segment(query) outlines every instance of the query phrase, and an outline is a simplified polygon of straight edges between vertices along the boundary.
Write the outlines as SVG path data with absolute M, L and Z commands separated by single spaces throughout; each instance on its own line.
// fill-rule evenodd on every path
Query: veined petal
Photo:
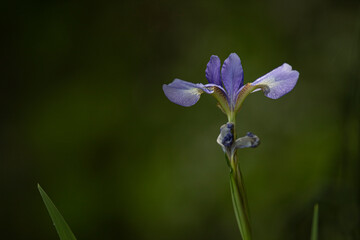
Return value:
M 250 83 L 248 83 L 246 84 L 240 88 L 236 94 L 237 97 L 235 103 L 234 111 L 237 112 L 240 108 L 246 97 L 252 92 L 256 91 L 256 86 L 254 86 Z
M 206 70 L 205 69 L 206 77 L 207 79 L 210 84 L 215 84 L 221 86 L 221 80 L 220 69 L 221 63 L 219 57 L 215 55 L 212 55 L 209 62 L 208 62 Z
M 236 93 L 243 84 L 243 70 L 239 56 L 235 53 L 231 53 L 228 58 L 224 61 L 221 72 L 222 77 L 222 81 L 229 97 L 229 99 L 233 105 L 236 97 Z
M 295 70 L 292 70 L 292 68 L 289 64 L 285 63 L 283 65 L 275 69 L 250 84 L 256 87 L 261 88 L 266 96 L 273 99 L 277 99 L 286 94 L 292 90 L 296 84 L 299 76 L 299 72 Z M 258 90 L 257 88 L 254 92 Z
M 182 106 L 187 107 L 194 105 L 200 98 L 200 95 L 204 92 L 209 94 L 213 93 L 213 90 L 208 89 L 202 84 L 196 84 L 189 82 L 184 81 L 179 79 L 175 79 L 173 82 L 167 85 L 165 83 L 163 86 L 163 90 L 166 96 L 170 101 L 174 103 Z
M 227 96 L 226 92 L 223 87 L 220 86 L 216 84 L 208 84 L 204 85 L 200 84 L 204 87 L 209 91 L 212 91 L 208 94 L 214 93 L 212 92 L 217 92 L 226 100 L 227 100 Z
M 230 112 L 230 110 L 228 102 L 229 102 L 228 97 L 225 90 L 220 86 L 215 84 L 208 84 L 204 85 L 207 89 L 213 91 L 213 92 L 211 95 L 215 97 L 215 98 L 218 102 L 218 105 L 223 112 L 228 115 Z

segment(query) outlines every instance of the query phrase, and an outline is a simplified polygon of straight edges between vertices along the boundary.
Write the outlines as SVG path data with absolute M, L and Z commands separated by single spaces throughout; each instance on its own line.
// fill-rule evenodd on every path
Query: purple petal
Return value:
M 206 77 L 209 83 L 215 84 L 221 86 L 221 81 L 220 68 L 221 64 L 220 60 L 218 56 L 212 55 L 209 62 L 208 61 L 207 67 L 205 73 L 206 73 Z
M 182 106 L 187 107 L 194 105 L 200 98 L 200 95 L 204 92 L 210 94 L 214 92 L 208 89 L 202 84 L 196 84 L 184 81 L 179 79 L 175 79 L 173 82 L 167 85 L 165 83 L 163 86 L 163 90 L 166 96 L 170 101 L 174 103 Z
M 253 86 L 257 86 L 261 88 L 266 96 L 273 99 L 277 99 L 286 94 L 292 90 L 296 84 L 299 76 L 299 72 L 292 70 L 292 68 L 289 64 L 285 63 L 283 65 L 275 69 L 263 76 L 258 79 L 252 83 Z
M 233 53 L 229 55 L 229 56 L 224 62 L 221 72 L 222 77 L 222 81 L 227 92 L 229 97 L 230 101 L 235 101 L 236 94 L 235 94 L 243 84 L 243 70 L 240 59 L 236 53 Z

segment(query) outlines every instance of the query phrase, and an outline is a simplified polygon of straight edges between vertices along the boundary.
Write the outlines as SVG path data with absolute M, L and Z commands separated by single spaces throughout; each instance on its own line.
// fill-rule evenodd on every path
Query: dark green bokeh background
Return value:
M 259 148 L 241 150 L 239 154 L 248 194 L 255 240 L 309 239 L 313 204 L 320 202 L 320 239 L 360 239 L 359 230 L 359 130 L 359 44 L 360 14 L 358 1 L 327 1 L 321 0 L 293 1 L 175 1 L 138 1 L 96 2 L 46 1 L 2 4 L 2 29 L 1 126 L 0 231 L 1 239 L 58 239 L 36 187 L 39 182 L 54 201 L 79 239 L 161 239 L 211 239 L 240 239 L 231 203 L 227 167 L 221 150 L 216 141 L 220 125 L 226 122 L 226 118 L 216 106 L 213 97 L 203 96 L 198 104 L 190 108 L 180 107 L 167 100 L 162 91 L 162 84 L 171 82 L 175 77 L 194 82 L 206 82 L 204 71 L 209 58 L 213 53 L 223 60 L 233 51 L 242 58 L 246 82 L 252 81 L 286 61 L 301 73 L 295 90 L 278 100 L 271 100 L 258 93 L 249 96 L 237 118 L 239 136 L 251 130 L 263 140 Z

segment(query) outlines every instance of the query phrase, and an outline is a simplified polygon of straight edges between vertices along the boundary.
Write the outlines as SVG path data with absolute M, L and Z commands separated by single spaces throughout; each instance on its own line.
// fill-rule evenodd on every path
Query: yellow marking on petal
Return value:
M 203 92 L 203 90 L 196 88 L 191 88 L 193 89 L 184 90 L 187 92 L 193 95 L 201 95 Z
M 210 86 L 212 87 L 208 87 L 208 89 L 213 91 L 214 92 L 210 95 L 213 95 L 214 97 L 218 102 L 218 104 L 220 108 L 224 113 L 228 115 L 230 114 L 230 110 L 229 105 L 228 103 L 226 94 L 219 88 L 214 86 Z
M 238 95 L 235 106 L 234 112 L 236 113 L 240 108 L 243 102 L 248 95 L 257 88 L 258 88 L 258 86 L 254 86 L 250 83 L 247 83 L 241 90 Z
M 253 86 L 249 83 L 248 83 L 245 85 L 244 86 L 239 93 L 238 98 L 239 99 L 241 95 L 245 93 L 247 91 L 248 91 L 249 88 Z
M 256 88 L 261 88 L 266 95 L 270 90 L 270 89 L 274 87 L 279 83 L 277 82 L 276 82 L 274 77 L 270 77 L 264 80 L 260 82 L 262 83 L 255 85 L 258 87 Z

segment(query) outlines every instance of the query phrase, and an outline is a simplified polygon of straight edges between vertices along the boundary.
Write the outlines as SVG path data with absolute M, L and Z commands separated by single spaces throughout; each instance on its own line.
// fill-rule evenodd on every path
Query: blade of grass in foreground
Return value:
M 76 239 L 70 228 L 64 219 L 61 214 L 48 196 L 45 192 L 40 186 L 38 183 L 38 188 L 42 198 L 45 204 L 51 218 L 54 224 L 58 234 L 61 240 L 76 240 Z
M 311 240 L 317 240 L 318 238 L 318 205 L 317 203 L 314 207 L 313 219 L 312 226 L 311 236 Z

